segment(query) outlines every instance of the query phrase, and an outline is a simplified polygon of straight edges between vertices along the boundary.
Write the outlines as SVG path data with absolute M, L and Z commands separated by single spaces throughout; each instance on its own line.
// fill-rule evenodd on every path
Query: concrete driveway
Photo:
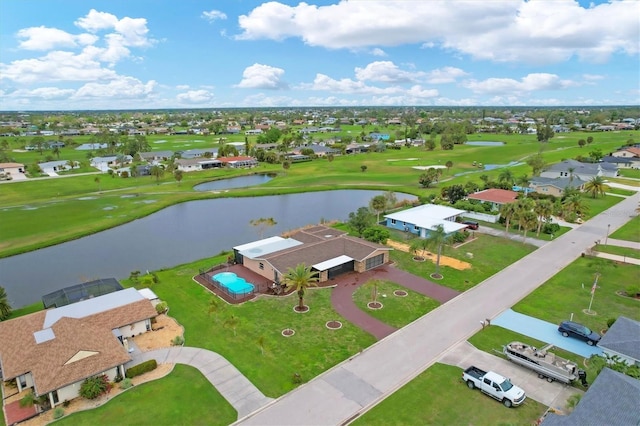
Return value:
M 480 350 L 465 341 L 452 346 L 438 361 L 445 364 L 456 366 L 464 369 L 473 365 L 486 371 L 490 370 L 511 379 L 512 383 L 522 388 L 528 397 L 549 407 L 559 410 L 564 411 L 568 399 L 575 394 L 584 394 L 581 390 L 572 387 L 558 382 L 549 382 L 545 379 L 540 379 L 534 371 L 515 364 L 507 360 Z

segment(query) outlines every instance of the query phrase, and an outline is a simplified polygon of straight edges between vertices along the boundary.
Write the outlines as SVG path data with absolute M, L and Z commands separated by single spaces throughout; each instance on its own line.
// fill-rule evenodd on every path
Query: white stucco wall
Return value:
M 124 326 L 119 328 L 120 331 L 123 337 L 129 338 L 133 336 L 147 332 L 147 325 L 151 327 L 150 320 L 143 320 L 130 325 Z

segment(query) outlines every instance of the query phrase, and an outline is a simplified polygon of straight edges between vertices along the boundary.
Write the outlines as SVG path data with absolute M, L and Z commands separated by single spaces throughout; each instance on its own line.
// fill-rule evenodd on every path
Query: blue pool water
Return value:
M 216 274 L 212 277 L 217 281 L 224 287 L 228 289 L 230 293 L 238 295 L 239 294 L 246 294 L 252 292 L 254 289 L 254 285 L 239 277 L 233 272 L 224 272 Z

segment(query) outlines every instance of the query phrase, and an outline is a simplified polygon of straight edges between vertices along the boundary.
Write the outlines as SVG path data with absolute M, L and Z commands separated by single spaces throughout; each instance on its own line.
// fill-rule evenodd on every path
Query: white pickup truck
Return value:
M 503 403 L 507 408 L 520 405 L 525 401 L 526 397 L 525 392 L 520 388 L 512 384 L 510 380 L 492 371 L 484 371 L 472 365 L 463 372 L 462 378 L 470 389 L 478 388 L 484 393 Z

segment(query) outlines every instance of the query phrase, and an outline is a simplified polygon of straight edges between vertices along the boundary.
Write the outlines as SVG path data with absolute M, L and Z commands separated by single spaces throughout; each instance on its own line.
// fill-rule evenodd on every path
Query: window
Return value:
M 396 224 L 396 220 L 395 219 L 391 219 L 391 224 Z
M 420 226 L 414 225 L 414 229 L 415 231 L 419 231 L 420 228 L 418 227 Z
M 264 265 L 261 261 L 259 264 L 259 269 L 264 270 Z

